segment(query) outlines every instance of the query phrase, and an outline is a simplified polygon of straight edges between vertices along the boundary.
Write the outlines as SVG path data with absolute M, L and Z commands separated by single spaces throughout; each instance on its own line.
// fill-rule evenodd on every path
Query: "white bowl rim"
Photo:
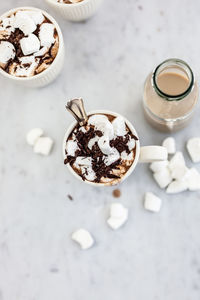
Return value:
M 58 24 L 54 18 L 49 14 L 45 11 L 41 9 L 36 7 L 27 6 L 17 7 L 10 10 L 6 12 L 0 16 L 0 20 L 5 17 L 19 10 L 32 10 L 41 11 L 55 26 L 58 34 L 59 40 L 59 45 L 58 52 L 54 60 L 48 68 L 42 72 L 36 75 L 28 77 L 19 77 L 11 75 L 5 71 L 1 68 L 0 69 L 0 73 L 4 76 L 10 79 L 18 81 L 29 81 L 37 78 L 37 79 L 44 76 L 49 71 L 52 69 L 59 58 L 59 57 L 62 52 L 62 47 L 64 46 L 63 35 L 62 37 L 62 32 Z
M 61 3 L 54 0 L 47 0 L 45 1 L 53 4 L 57 6 L 69 7 L 73 7 L 82 6 L 89 2 L 93 1 L 95 0 L 84 0 L 80 2 L 74 3 L 68 4 L 70 3 Z
M 116 184 L 104 183 L 99 183 L 88 181 L 87 180 L 83 181 L 81 177 L 77 174 L 69 164 L 67 164 L 67 166 L 71 173 L 78 179 L 82 182 L 87 183 L 87 184 L 100 187 L 105 186 L 113 186 L 119 184 L 131 175 L 131 174 L 135 168 L 138 162 L 140 153 L 140 145 L 139 138 L 134 126 L 131 124 L 132 123 L 120 114 L 112 111 L 101 109 L 103 110 L 96 110 L 90 111 L 86 114 L 89 116 L 93 114 L 109 114 L 115 117 L 116 117 L 120 116 L 124 118 L 126 124 L 130 130 L 138 139 L 136 142 L 136 149 L 135 158 L 132 164 L 124 176 Z M 64 136 L 62 150 L 63 156 L 65 160 L 65 153 L 66 141 L 74 128 L 77 124 L 77 121 L 74 121 L 68 128 Z

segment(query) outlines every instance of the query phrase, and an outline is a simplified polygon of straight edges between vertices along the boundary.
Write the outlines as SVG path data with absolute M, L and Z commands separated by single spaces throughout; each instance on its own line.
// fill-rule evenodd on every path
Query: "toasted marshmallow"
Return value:
M 40 47 L 40 42 L 36 35 L 32 34 L 31 34 L 27 37 L 25 37 L 20 40 L 20 44 L 23 54 L 26 55 L 33 54 L 35 52 L 39 51 Z
M 163 171 L 168 166 L 169 162 L 167 160 L 165 161 L 160 161 L 151 163 L 150 166 L 151 171 L 155 173 Z
M 15 55 L 15 49 L 13 45 L 9 42 L 5 41 L 1 41 L 0 44 L 0 63 L 2 64 L 6 64 L 10 59 L 14 59 Z
M 82 174 L 83 174 L 86 179 L 86 180 L 90 181 L 94 181 L 96 177 L 96 175 L 92 168 L 93 167 L 87 166 L 89 167 L 85 166 L 82 166 L 81 169 Z
M 175 139 L 173 137 L 169 137 L 167 138 L 163 141 L 162 146 L 166 148 L 168 152 L 168 154 L 174 154 L 176 151 Z
M 14 25 L 14 15 L 13 15 L 10 17 L 4 18 L 2 21 L 2 25 L 1 27 L 10 33 L 14 31 L 15 30 Z
M 67 155 L 71 156 L 75 156 L 75 153 L 79 148 L 76 141 L 72 140 L 68 140 L 66 147 Z
M 90 233 L 86 230 L 82 228 L 81 228 L 77 230 L 72 234 L 71 239 L 72 237 L 72 241 L 73 240 L 79 244 L 82 250 L 84 250 L 88 249 L 92 247 L 94 243 L 94 240 Z
M 111 153 L 105 157 L 104 161 L 105 165 L 109 166 L 110 165 L 115 162 L 120 158 L 120 155 L 118 151 L 116 150 L 118 149 L 112 148 L 113 149 Z
M 126 135 L 127 131 L 126 129 L 126 125 L 124 120 L 123 117 L 119 116 L 115 118 L 112 123 L 114 130 L 115 137 L 116 136 L 122 136 Z
M 150 192 L 146 192 L 145 194 L 144 207 L 145 209 L 150 211 L 153 212 L 159 212 L 162 204 L 162 200 L 158 197 L 152 193 Z
M 128 217 L 128 209 L 123 206 L 122 204 L 118 203 L 112 203 L 110 207 L 110 217 L 107 221 L 108 225 L 114 230 L 117 230 L 119 228 L 127 221 Z
M 18 11 L 15 16 L 14 26 L 15 28 L 19 28 L 24 34 L 24 35 L 28 35 L 35 31 L 37 27 L 36 26 L 32 18 L 24 11 Z
M 127 144 L 127 145 L 129 149 L 129 151 L 130 151 L 134 149 L 136 144 L 135 139 L 130 139 Z
M 185 180 L 176 180 L 172 182 L 171 182 L 168 187 L 166 191 L 169 194 L 179 193 L 187 190 L 188 186 L 187 185 L 187 181 Z
M 168 166 L 171 172 L 171 175 L 173 179 L 175 179 L 180 180 L 186 173 L 188 169 L 187 168 L 185 165 L 185 161 L 182 152 L 176 152 L 176 153 L 169 162 L 169 164 Z
M 200 162 L 200 137 L 196 137 L 189 139 L 186 146 L 189 154 L 193 162 L 196 163 Z
M 88 148 L 91 150 L 93 146 L 94 146 L 97 141 L 98 143 L 99 138 L 100 137 L 96 136 L 95 137 L 89 140 L 88 144 Z
M 19 58 L 20 65 L 15 63 L 11 66 L 10 73 L 12 75 L 22 77 L 26 77 L 33 76 L 36 68 L 37 68 L 38 62 L 35 58 L 34 56 L 24 56 Z
M 31 130 L 30 130 L 27 135 L 26 138 L 28 144 L 32 146 L 34 146 L 39 137 L 41 137 L 44 133 L 42 129 L 40 128 L 35 128 Z
M 161 171 L 153 174 L 153 176 L 155 180 L 160 187 L 161 188 L 163 188 L 167 187 L 172 180 L 171 174 L 168 168 L 166 168 Z
M 191 191 L 195 191 L 200 190 L 200 173 L 194 168 L 192 168 L 188 170 L 184 178 L 186 180 L 188 188 Z
M 38 138 L 34 146 L 34 152 L 38 154 L 46 155 L 46 156 L 50 154 L 53 144 L 53 140 L 51 138 L 47 137 L 42 137 Z
M 105 155 L 109 155 L 111 152 L 112 154 L 113 148 L 110 147 L 109 138 L 109 137 L 105 135 L 101 137 L 100 137 L 98 141 L 98 145 L 102 153 L 107 154 Z
M 104 134 L 102 135 L 107 135 L 109 138 L 109 140 L 113 139 L 114 135 L 114 131 L 113 127 L 111 123 L 106 116 L 96 114 L 98 115 L 93 115 L 89 117 L 88 122 L 89 125 L 93 125 L 97 131 L 98 130 L 100 131 Z
M 40 28 L 39 35 L 40 43 L 41 41 L 41 46 L 43 46 L 50 47 L 55 41 L 54 34 L 55 26 L 52 24 L 47 23 L 43 23 Z
M 34 53 L 35 58 L 36 57 L 39 57 L 45 55 L 48 50 L 49 49 L 45 46 L 46 47 L 43 47 L 38 51 Z

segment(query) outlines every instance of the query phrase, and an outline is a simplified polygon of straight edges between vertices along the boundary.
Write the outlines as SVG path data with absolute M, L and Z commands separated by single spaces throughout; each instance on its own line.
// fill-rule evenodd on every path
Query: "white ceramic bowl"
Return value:
M 116 184 L 122 183 L 120 182 L 124 181 L 127 177 L 128 178 L 135 168 L 138 162 L 140 153 L 140 143 L 138 139 L 136 142 L 136 151 L 135 158 L 132 164 L 128 170 L 125 174 Z M 115 184 L 109 183 L 99 183 L 87 181 L 88 180 L 83 181 L 81 177 L 77 174 L 69 164 L 65 165 L 67 166 L 69 170 L 75 177 L 81 181 L 94 186 L 108 186 L 115 185 Z M 75 127 L 77 123 L 75 120 L 69 127 L 66 132 L 63 141 L 63 145 L 62 149 L 64 160 L 66 157 L 65 151 L 66 147 L 66 141 Z M 86 114 L 89 116 L 93 114 L 107 114 L 111 115 L 115 117 L 122 116 L 119 114 L 111 111 L 105 110 L 97 110 L 89 112 Z M 125 118 L 123 117 L 127 126 L 134 135 L 138 137 L 138 135 L 135 129 L 131 123 Z
M 59 40 L 59 47 L 58 52 L 54 60 L 48 68 L 42 72 L 36 75 L 29 77 L 19 77 L 13 76 L 9 74 L 2 69 L 0 67 L 0 74 L 1 74 L 8 79 L 20 85 L 28 87 L 42 87 L 49 84 L 51 82 L 57 77 L 63 67 L 65 50 L 64 47 L 64 43 L 62 34 L 61 30 L 59 26 L 53 17 L 44 11 L 40 9 L 33 7 L 19 7 L 11 10 L 3 14 L 0 18 L 0 20 L 10 15 L 19 10 L 32 10 L 41 11 L 45 17 L 46 16 L 55 26 L 58 34 Z
M 100 5 L 103 0 L 84 0 L 80 2 L 72 4 L 60 3 L 55 0 L 45 0 L 53 9 L 65 19 L 71 21 L 77 22 L 85 20 L 89 18 L 95 14 Z

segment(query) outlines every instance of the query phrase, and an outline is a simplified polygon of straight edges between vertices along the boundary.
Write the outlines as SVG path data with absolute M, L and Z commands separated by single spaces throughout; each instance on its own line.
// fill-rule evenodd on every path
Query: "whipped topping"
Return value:
M 48 68 L 55 58 L 57 54 L 59 46 L 58 34 L 54 25 L 45 17 L 41 11 L 26 9 L 28 10 L 19 10 L 11 15 L 4 18 L 0 21 L 0 67 L 13 76 L 24 77 L 33 76 L 42 72 Z
M 130 131 L 122 117 L 113 117 L 109 115 L 97 114 L 90 116 L 86 125 L 80 127 L 76 126 L 66 142 L 66 149 L 65 151 L 66 155 L 65 164 L 69 163 L 72 168 L 85 180 L 100 183 L 116 184 L 121 179 L 134 161 L 135 155 L 137 137 Z

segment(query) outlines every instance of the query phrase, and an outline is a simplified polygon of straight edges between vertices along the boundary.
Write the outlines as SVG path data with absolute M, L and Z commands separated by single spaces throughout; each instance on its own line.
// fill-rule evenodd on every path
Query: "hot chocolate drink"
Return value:
M 95 183 L 112 185 L 117 183 L 122 180 L 123 177 L 134 162 L 136 150 L 136 142 L 138 139 L 130 130 L 121 116 L 116 117 L 110 114 L 94 114 L 89 116 L 86 124 L 81 127 L 78 123 L 67 139 L 66 144 L 65 153 L 66 157 L 64 163 L 69 164 L 78 175 L 85 181 L 95 182 Z
M 20 77 L 30 77 L 39 74 L 48 68 L 54 60 L 57 54 L 59 47 L 59 40 L 57 31 L 54 24 L 39 10 L 29 9 L 20 9 L 15 12 L 3 18 L 0 22 L 0 66 L 4 71 L 13 76 Z

